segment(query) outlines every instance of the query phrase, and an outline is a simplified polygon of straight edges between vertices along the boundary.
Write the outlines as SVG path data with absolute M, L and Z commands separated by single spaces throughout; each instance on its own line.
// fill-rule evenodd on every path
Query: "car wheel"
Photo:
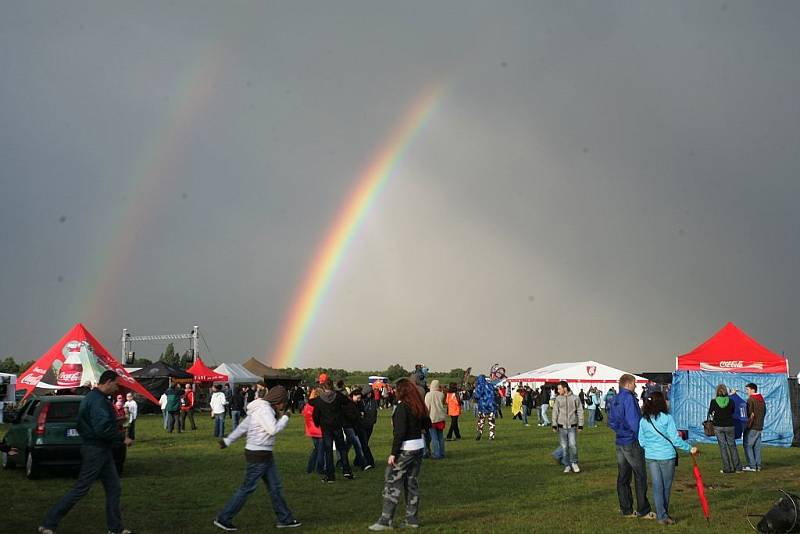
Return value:
M 34 479 L 38 476 L 39 472 L 39 468 L 38 464 L 34 458 L 32 451 L 28 451 L 27 455 L 25 471 L 27 479 Z
M 7 452 L 3 452 L 0 458 L 0 464 L 4 470 L 11 469 L 16 465 Z

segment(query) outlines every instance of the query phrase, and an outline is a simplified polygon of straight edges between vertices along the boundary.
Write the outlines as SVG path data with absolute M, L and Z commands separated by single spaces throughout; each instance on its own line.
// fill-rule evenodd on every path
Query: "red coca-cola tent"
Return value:
M 710 398 L 714 398 L 716 387 L 721 384 L 732 390 L 738 390 L 737 398 L 742 401 L 746 384 L 755 383 L 767 406 L 762 433 L 762 443 L 774 446 L 788 447 L 792 445 L 793 437 L 791 402 L 788 385 L 788 364 L 786 358 L 767 349 L 732 323 L 728 323 L 711 338 L 690 352 L 677 357 L 677 369 L 674 373 L 670 395 L 670 409 L 678 428 L 687 430 L 692 441 L 707 443 L 715 442 L 716 438 L 705 435 L 702 423 L 707 417 Z M 734 425 L 743 419 L 739 410 L 734 415 Z
M 228 381 L 228 376 L 215 371 L 206 366 L 199 356 L 197 356 L 192 366 L 185 371 L 193 375 L 195 383 L 212 382 L 223 382 Z
M 677 370 L 731 372 L 735 373 L 788 374 L 788 363 L 785 357 L 771 351 L 746 334 L 730 321 L 712 337 L 689 353 L 677 357 Z
M 46 352 L 26 371 L 17 379 L 17 390 L 26 390 L 25 399 L 38 387 L 45 389 L 70 389 L 90 384 L 96 381 L 102 372 L 109 369 L 115 371 L 120 377 L 118 381 L 120 388 L 139 394 L 155 404 L 159 403 L 143 386 L 136 381 L 110 353 L 86 328 L 83 324 L 79 323 L 74 326 L 54 345 Z

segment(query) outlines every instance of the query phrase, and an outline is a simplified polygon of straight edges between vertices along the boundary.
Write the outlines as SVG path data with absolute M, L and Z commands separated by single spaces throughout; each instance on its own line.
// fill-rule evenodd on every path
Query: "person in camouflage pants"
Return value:
M 409 380 L 402 380 L 397 387 L 398 404 L 392 417 L 393 427 L 393 436 L 391 452 L 387 460 L 382 510 L 378 521 L 368 528 L 372 531 L 390 530 L 394 528 L 392 522 L 402 494 L 405 491 L 405 522 L 403 526 L 409 528 L 416 528 L 420 526 L 418 515 L 420 501 L 419 482 L 418 482 L 425 446 L 423 431 L 430 428 L 431 423 L 421 395 L 414 384 Z
M 422 462 L 423 452 L 419 451 L 402 451 L 395 461 L 395 465 L 386 468 L 385 484 L 382 496 L 384 500 L 381 516 L 379 521 L 383 523 L 391 523 L 403 492 L 405 489 L 406 519 L 407 524 L 418 524 L 419 488 L 418 477 Z

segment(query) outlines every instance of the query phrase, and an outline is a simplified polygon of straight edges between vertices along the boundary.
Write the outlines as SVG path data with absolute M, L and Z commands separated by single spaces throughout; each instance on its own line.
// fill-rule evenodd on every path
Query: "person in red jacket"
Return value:
M 314 423 L 313 418 L 314 406 L 309 402 L 304 405 L 302 412 L 305 422 L 305 435 L 312 439 L 313 448 L 310 454 L 307 466 L 307 473 L 310 474 L 316 470 L 319 475 L 325 474 L 324 465 L 324 448 L 322 442 L 322 429 Z M 309 401 L 316 398 L 319 395 L 317 389 L 312 389 L 309 394 Z
M 187 417 L 189 418 L 192 430 L 198 430 L 194 418 L 193 412 L 195 397 L 191 384 L 186 384 L 184 394 L 181 398 L 181 405 L 180 409 L 181 425 L 185 432 L 186 428 L 186 421 Z

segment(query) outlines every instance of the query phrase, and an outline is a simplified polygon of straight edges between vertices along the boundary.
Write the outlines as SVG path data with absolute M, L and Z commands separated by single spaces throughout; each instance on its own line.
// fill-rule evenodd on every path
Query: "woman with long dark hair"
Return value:
M 656 518 L 660 524 L 670 525 L 675 522 L 669 515 L 669 500 L 677 459 L 677 448 L 696 454 L 698 450 L 682 439 L 678 432 L 673 418 L 669 413 L 663 393 L 655 391 L 644 402 L 641 419 L 639 423 L 638 440 L 643 449 L 646 463 L 652 484 L 652 489 L 656 506 Z
M 397 385 L 396 392 L 398 403 L 392 416 L 393 428 L 393 437 L 391 453 L 387 460 L 382 513 L 378 521 L 368 528 L 373 531 L 393 529 L 392 521 L 403 490 L 405 490 L 406 514 L 405 526 L 415 528 L 419 526 L 418 512 L 419 502 L 419 489 L 418 480 L 425 444 L 422 431 L 431 427 L 431 422 L 422 397 L 415 384 L 408 380 L 403 380 Z
M 714 432 L 718 442 L 722 461 L 722 468 L 721 473 L 728 473 L 741 472 L 742 468 L 735 441 L 735 433 L 733 416 L 734 410 L 734 404 L 728 395 L 727 387 L 723 384 L 719 384 L 716 389 L 716 397 L 710 403 L 707 418 L 712 420 L 714 425 Z

